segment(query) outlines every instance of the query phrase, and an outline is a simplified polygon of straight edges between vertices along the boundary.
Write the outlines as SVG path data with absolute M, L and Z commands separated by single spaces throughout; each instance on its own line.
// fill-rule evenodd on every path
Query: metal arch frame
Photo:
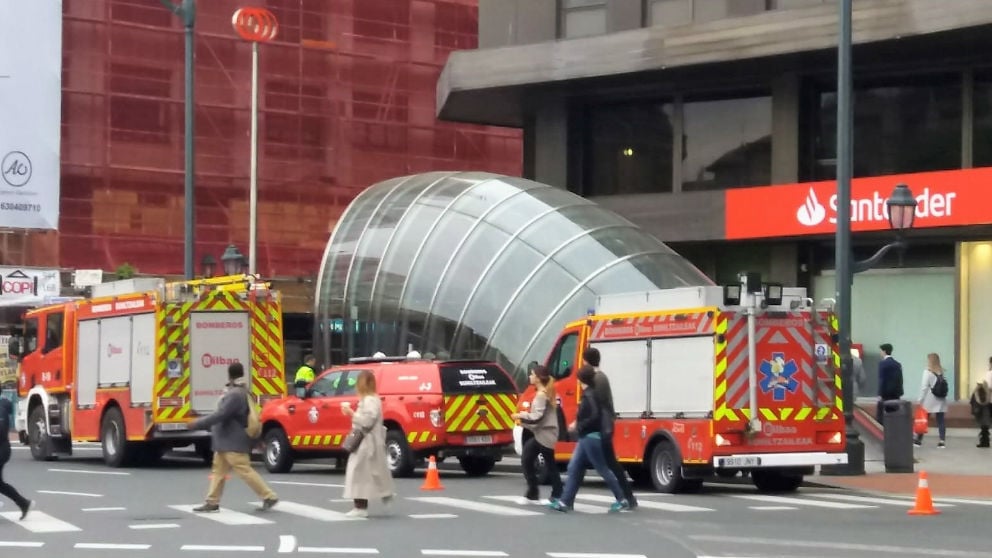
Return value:
M 428 316 L 433 316 L 433 310 L 446 275 L 450 269 L 456 257 L 474 231 L 484 222 L 486 217 L 499 208 L 507 201 L 518 196 L 529 192 L 531 190 L 526 190 L 518 189 L 518 190 L 492 206 L 483 212 L 478 216 L 473 224 L 458 243 L 442 269 L 441 276 L 442 279 L 436 285 L 429 304 L 427 312 Z M 428 321 L 429 326 L 425 332 L 426 337 L 429 338 L 433 330 L 433 320 Z
M 533 270 L 522 280 L 495 321 L 491 333 L 487 338 L 484 351 L 488 350 L 491 346 L 491 341 L 495 336 L 509 310 L 514 304 L 521 293 L 529 284 L 536 274 L 552 260 L 553 256 L 583 237 L 588 236 L 592 233 L 601 230 L 612 228 L 636 228 L 622 223 L 604 225 L 592 229 L 584 230 L 579 234 L 573 236 L 568 239 L 546 255 L 539 265 L 535 266 Z M 577 287 L 584 285 L 589 279 L 584 282 L 577 276 L 570 274 L 578 282 Z
M 347 301 L 350 297 L 349 293 L 351 285 L 350 282 L 355 265 L 362 242 L 369 230 L 373 217 L 377 215 L 383 205 L 397 189 L 411 180 L 416 175 L 412 175 L 399 180 L 388 192 L 387 191 L 376 205 L 364 227 L 356 240 L 355 247 L 352 259 L 345 277 L 344 292 L 343 300 Z M 350 307 L 345 309 L 348 313 L 348 319 L 351 320 Z M 349 329 L 349 337 L 355 334 Z
M 479 288 L 489 274 L 492 269 L 501 258 L 504 253 L 518 240 L 520 236 L 534 224 L 548 215 L 567 208 L 589 205 L 588 203 L 572 203 L 572 204 L 556 207 L 552 207 L 536 215 L 529 221 L 525 223 L 515 232 L 511 234 L 504 244 L 494 255 L 489 264 L 484 268 L 468 296 L 461 313 L 458 318 L 453 344 L 457 341 L 464 328 L 464 319 L 472 303 Z M 583 197 L 582 202 L 588 202 Z M 486 348 L 488 348 L 488 337 L 487 342 Z
M 619 258 L 608 264 L 603 266 L 596 270 L 569 292 L 545 319 L 540 325 L 523 351 L 522 356 L 526 356 L 536 342 L 541 333 L 547 326 L 553 318 L 580 289 L 585 288 L 593 280 L 610 269 L 620 264 L 628 261 L 634 258 L 649 255 L 671 255 L 671 253 L 660 250 L 650 250 L 648 251 L 643 251 Z
M 377 322 L 381 314 L 374 303 L 376 288 L 379 282 L 380 274 L 384 261 L 401 226 L 409 216 L 410 210 L 415 205 L 436 186 L 457 173 L 448 172 L 426 185 L 420 193 L 410 202 L 409 206 L 397 222 L 396 226 L 390 235 L 383 249 L 383 256 L 380 260 L 374 276 L 370 292 L 370 295 L 373 300 L 373 313 L 372 318 L 373 322 Z M 377 341 L 378 332 L 374 340 Z
M 404 304 L 404 299 L 409 283 L 410 272 L 415 268 L 429 239 L 450 208 L 459 200 L 474 188 L 480 184 L 494 180 L 494 178 L 489 178 L 473 184 L 457 195 L 442 209 L 438 216 L 427 230 L 411 261 L 401 290 L 398 299 L 402 317 L 409 313 Z M 400 345 L 403 345 L 408 337 L 408 328 L 404 326 L 401 330 Z

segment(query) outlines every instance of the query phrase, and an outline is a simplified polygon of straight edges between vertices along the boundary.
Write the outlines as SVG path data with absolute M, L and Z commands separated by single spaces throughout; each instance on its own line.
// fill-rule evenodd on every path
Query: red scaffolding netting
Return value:
M 521 141 L 517 130 L 442 123 L 435 118 L 435 82 L 450 51 L 476 47 L 477 9 L 475 0 L 269 0 L 258 3 L 276 14 L 281 29 L 275 41 L 261 46 L 260 65 L 258 271 L 266 276 L 306 276 L 315 274 L 331 230 L 350 201 L 365 187 L 389 177 L 435 170 L 470 169 L 520 175 Z M 29 263 L 112 270 L 126 261 L 144 273 L 183 273 L 184 185 L 184 68 L 183 23 L 156 0 L 89 0 L 64 3 L 63 53 L 62 199 L 57 261 Z M 197 5 L 195 66 L 196 208 L 196 261 L 208 254 L 218 257 L 229 242 L 247 254 L 251 45 L 239 39 L 230 25 L 233 12 L 243 5 L 233 0 L 201 0 Z

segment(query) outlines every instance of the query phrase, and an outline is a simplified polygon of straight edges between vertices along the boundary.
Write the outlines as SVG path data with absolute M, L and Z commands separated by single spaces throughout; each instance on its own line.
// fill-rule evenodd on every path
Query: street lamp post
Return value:
M 257 185 L 258 163 L 258 101 L 259 43 L 273 40 L 279 31 L 276 16 L 268 10 L 261 8 L 241 8 L 236 11 L 232 19 L 232 25 L 240 37 L 252 43 L 251 111 L 250 168 L 249 223 L 249 246 L 248 273 L 255 274 L 257 270 L 257 206 L 258 189 Z
M 873 268 L 890 250 L 906 248 L 901 233 L 912 226 L 917 202 L 908 187 L 902 184 L 898 185 L 886 203 L 890 227 L 897 232 L 896 240 L 888 244 L 866 261 L 854 262 L 851 251 L 851 183 L 853 172 L 853 132 L 851 48 L 852 44 L 852 0 L 840 0 L 839 5 L 839 39 L 838 43 L 836 172 L 837 188 L 837 221 L 835 241 L 836 295 L 839 345 L 846 438 L 847 465 L 820 467 L 823 475 L 865 475 L 865 449 L 854 423 L 853 361 L 851 351 L 851 323 L 853 274 Z
M 234 244 L 229 244 L 220 259 L 221 260 L 225 275 L 234 275 L 239 273 L 243 273 L 245 260 L 244 256 Z
M 182 18 L 185 32 L 185 128 L 184 151 L 185 166 L 184 175 L 185 204 L 184 211 L 184 275 L 187 280 L 193 279 L 195 274 L 194 259 L 195 200 L 194 191 L 194 173 L 195 169 L 194 144 L 194 48 L 195 0 L 182 0 L 178 5 L 169 0 L 160 0 L 172 13 Z

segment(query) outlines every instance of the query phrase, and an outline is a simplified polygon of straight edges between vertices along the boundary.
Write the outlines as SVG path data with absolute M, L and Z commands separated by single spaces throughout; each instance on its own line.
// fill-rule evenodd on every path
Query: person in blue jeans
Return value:
M 582 396 L 573 427 L 578 435 L 579 439 L 568 466 L 567 479 L 561 499 L 552 501 L 547 505 L 554 510 L 564 512 L 571 510 L 582 479 L 584 470 L 591 464 L 607 484 L 617 501 L 610 508 L 610 512 L 618 512 L 628 507 L 618 480 L 606 462 L 603 450 L 601 410 L 596 401 L 594 392 L 595 368 L 586 364 L 579 370 L 577 378 L 582 387 Z

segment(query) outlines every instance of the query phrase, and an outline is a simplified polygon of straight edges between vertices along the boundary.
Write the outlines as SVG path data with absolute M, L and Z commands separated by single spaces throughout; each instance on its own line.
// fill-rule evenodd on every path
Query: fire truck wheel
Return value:
M 678 493 L 689 487 L 682 475 L 682 460 L 678 450 L 674 445 L 667 441 L 662 441 L 655 446 L 651 455 L 649 470 L 652 483 L 657 491 L 665 493 Z
M 114 406 L 105 413 L 101 427 L 101 440 L 104 462 L 111 467 L 121 467 L 130 463 L 133 450 L 127 442 L 125 423 L 121 411 Z
M 279 427 L 274 427 L 267 431 L 264 436 L 264 461 L 266 469 L 271 473 L 280 474 L 289 472 L 293 465 L 293 459 L 291 446 L 284 430 Z
M 803 476 L 801 475 L 783 473 L 778 471 L 758 470 L 751 471 L 752 481 L 760 492 L 778 493 L 793 492 L 797 490 L 803 481 Z
M 389 468 L 393 476 L 398 478 L 411 476 L 414 471 L 414 463 L 412 453 L 402 431 L 392 428 L 388 430 L 386 437 L 386 446 Z
M 28 422 L 28 440 L 32 456 L 35 460 L 42 461 L 52 460 L 53 458 L 50 446 L 51 441 L 47 433 L 44 409 L 40 404 L 31 410 Z
M 484 476 L 491 472 L 494 467 L 496 462 L 494 458 L 477 456 L 466 456 L 458 458 L 461 467 L 467 476 L 474 477 Z

